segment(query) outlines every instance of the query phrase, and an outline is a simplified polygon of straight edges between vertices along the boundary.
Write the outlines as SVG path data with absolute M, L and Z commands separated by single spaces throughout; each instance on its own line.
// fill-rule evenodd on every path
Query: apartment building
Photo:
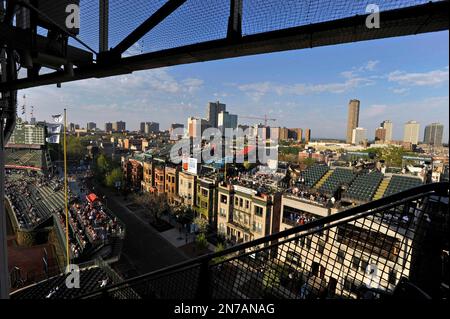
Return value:
M 217 211 L 216 207 L 217 199 L 217 184 L 215 180 L 209 178 L 203 177 L 205 178 L 198 178 L 196 183 L 197 191 L 197 196 L 196 200 L 195 209 L 197 216 L 207 220 L 209 224 L 212 229 L 217 229 Z
M 152 192 L 158 194 L 164 194 L 165 190 L 165 170 L 164 165 L 159 164 L 154 164 L 154 187 L 152 188 Z
M 129 158 L 130 159 L 122 158 L 122 168 L 124 179 L 127 185 L 132 189 L 141 189 L 141 183 L 143 179 L 143 162 L 140 161 L 135 159 Z
M 181 204 L 185 205 L 189 207 L 194 208 L 195 204 L 196 194 L 196 184 L 197 176 L 183 171 L 178 173 L 178 192 L 177 201 Z
M 149 160 L 145 160 L 143 164 L 143 179 L 141 183 L 141 189 L 146 192 L 151 192 L 154 182 L 153 162 Z
M 251 188 L 238 185 L 218 185 L 218 213 L 217 217 L 218 221 L 218 233 L 234 242 L 239 243 L 246 242 L 267 236 L 273 232 L 277 232 L 279 228 L 278 219 L 279 221 L 280 198 L 280 194 L 261 193 Z
M 386 287 L 393 288 L 399 279 L 398 272 L 395 267 L 398 258 L 403 259 L 409 268 L 409 255 L 412 243 L 411 233 L 405 230 L 393 229 L 375 218 L 355 221 L 310 235 L 300 238 L 286 249 L 278 251 L 279 260 L 286 263 L 298 276 L 318 278 L 319 281 L 325 283 L 330 293 L 337 291 L 344 297 L 354 297 L 359 293 L 358 288 L 363 284 L 372 287 Z M 280 231 L 288 229 L 327 215 L 337 213 L 336 209 L 323 207 L 309 203 L 302 199 L 291 195 L 283 195 L 281 204 L 280 225 Z
M 175 166 L 167 166 L 166 164 L 165 169 L 165 191 L 167 198 L 168 202 L 171 206 L 175 204 L 175 199 L 178 193 L 178 168 Z

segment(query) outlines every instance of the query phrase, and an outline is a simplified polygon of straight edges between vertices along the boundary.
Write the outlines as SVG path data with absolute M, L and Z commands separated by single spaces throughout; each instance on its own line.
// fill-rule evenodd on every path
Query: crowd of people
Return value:
M 122 227 L 118 222 L 116 217 L 112 218 L 107 214 L 103 207 L 99 202 L 93 203 L 86 202 L 85 204 L 73 204 L 70 210 L 72 218 L 76 218 L 76 226 L 77 231 L 84 231 L 91 242 L 103 241 L 107 240 L 110 235 L 117 234 L 121 234 L 123 231 Z
M 291 189 L 292 196 L 293 195 L 314 202 L 326 206 L 324 205 L 329 205 L 334 206 L 336 202 L 336 201 L 334 197 L 328 197 L 325 195 L 321 193 L 317 192 L 309 192 L 311 191 L 302 190 L 296 187 L 295 187 Z
M 51 175 L 44 175 L 36 173 L 30 173 L 20 170 L 6 170 L 5 189 L 5 193 L 11 204 L 20 227 L 25 228 L 31 228 L 50 217 L 51 212 L 47 207 L 40 205 L 38 207 L 37 203 L 43 199 L 43 195 L 39 192 L 45 187 L 48 187 L 53 192 L 58 191 L 59 181 Z

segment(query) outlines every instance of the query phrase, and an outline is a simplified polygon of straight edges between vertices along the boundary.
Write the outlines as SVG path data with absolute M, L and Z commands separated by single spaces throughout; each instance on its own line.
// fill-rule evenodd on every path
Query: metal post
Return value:
M 0 299 L 9 299 L 9 287 L 8 268 L 7 255 L 6 222 L 5 196 L 4 189 L 5 176 L 4 175 L 5 171 L 4 152 L 5 141 L 4 140 L 4 120 L 3 116 L 0 116 Z
M 108 41 L 109 19 L 109 0 L 100 0 L 99 3 L 99 51 L 102 52 L 108 51 Z

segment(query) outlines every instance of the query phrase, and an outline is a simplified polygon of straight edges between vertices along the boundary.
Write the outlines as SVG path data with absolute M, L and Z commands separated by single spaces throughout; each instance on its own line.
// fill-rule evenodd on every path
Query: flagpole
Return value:
M 66 231 L 66 251 L 67 267 L 67 271 L 69 271 L 70 260 L 69 239 L 69 227 L 68 200 L 67 179 L 67 152 L 66 131 L 66 109 L 64 109 L 64 126 L 63 133 L 64 131 L 63 137 L 64 137 L 63 141 L 64 145 L 64 187 L 65 209 Z

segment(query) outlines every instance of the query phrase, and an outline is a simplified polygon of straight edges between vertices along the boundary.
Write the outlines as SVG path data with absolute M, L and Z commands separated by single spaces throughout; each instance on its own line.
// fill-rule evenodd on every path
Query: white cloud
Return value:
M 449 68 L 448 66 L 442 69 L 434 70 L 428 72 L 416 73 L 409 73 L 402 71 L 396 71 L 389 73 L 387 77 L 390 82 L 395 82 L 402 85 L 413 86 L 434 86 L 439 85 L 443 83 L 448 82 L 449 78 Z

